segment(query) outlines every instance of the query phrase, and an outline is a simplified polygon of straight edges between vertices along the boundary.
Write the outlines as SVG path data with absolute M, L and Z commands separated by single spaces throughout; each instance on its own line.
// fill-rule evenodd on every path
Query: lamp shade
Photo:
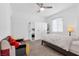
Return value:
M 73 26 L 71 25 L 69 25 L 67 31 L 69 32 L 73 32 L 74 30 Z

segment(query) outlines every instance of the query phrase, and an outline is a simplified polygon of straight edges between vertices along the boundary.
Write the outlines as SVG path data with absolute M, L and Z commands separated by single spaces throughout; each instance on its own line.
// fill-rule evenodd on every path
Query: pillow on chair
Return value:
M 20 42 L 18 42 L 13 38 L 10 36 L 8 36 L 8 41 L 9 41 L 11 45 L 15 46 L 15 48 L 18 48 L 20 44 Z

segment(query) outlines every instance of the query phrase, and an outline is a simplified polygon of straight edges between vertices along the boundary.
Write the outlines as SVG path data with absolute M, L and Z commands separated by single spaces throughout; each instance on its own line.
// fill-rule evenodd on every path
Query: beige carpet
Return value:
M 37 41 L 32 41 L 31 44 L 31 51 L 30 56 L 61 56 L 63 55 L 59 53 L 48 47 L 41 45 L 41 40 L 35 40 Z

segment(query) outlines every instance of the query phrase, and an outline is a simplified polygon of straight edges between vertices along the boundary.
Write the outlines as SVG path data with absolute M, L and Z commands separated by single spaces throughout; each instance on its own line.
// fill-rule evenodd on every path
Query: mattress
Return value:
M 62 38 L 57 37 L 56 39 L 56 37 L 52 39 L 43 39 L 46 41 L 57 46 L 62 48 L 68 51 L 71 43 L 71 40 L 69 36 L 69 38 L 67 37 L 60 37 Z
M 71 46 L 72 41 L 79 40 L 78 37 L 79 36 L 72 36 L 60 35 L 52 34 L 54 35 L 48 35 L 43 37 L 43 41 L 44 40 L 48 42 L 55 45 L 64 49 L 67 51 L 69 51 L 69 50 Z
M 70 48 L 70 52 L 74 53 L 78 55 L 79 55 L 79 41 L 73 41 L 71 47 Z

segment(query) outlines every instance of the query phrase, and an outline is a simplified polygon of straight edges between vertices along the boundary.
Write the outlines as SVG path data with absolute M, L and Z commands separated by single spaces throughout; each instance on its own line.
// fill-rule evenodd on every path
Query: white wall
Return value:
M 72 24 L 75 30 L 75 32 L 78 32 L 77 26 L 78 28 L 77 23 L 77 22 L 79 14 L 78 9 L 79 11 L 78 7 L 79 7 L 78 5 L 75 5 L 71 7 L 58 13 L 57 13 L 54 15 L 49 16 L 46 22 L 50 24 L 50 33 L 51 31 L 51 21 L 55 18 L 59 17 L 63 18 L 64 24 L 64 33 L 67 33 L 67 28 L 69 24 Z
M 0 3 L 0 39 L 2 39 L 6 37 L 6 36 L 11 34 L 10 31 L 10 17 L 11 13 L 10 6 L 8 3 Z
M 28 38 L 28 31 L 29 31 L 28 27 L 29 29 L 28 24 L 30 21 L 32 24 L 31 28 L 32 27 L 33 27 L 35 22 L 43 22 L 48 20 L 44 18 L 46 17 L 47 17 L 47 16 L 52 14 L 57 13 L 60 11 L 65 9 L 71 6 L 73 4 L 52 4 L 53 8 L 51 9 L 46 9 L 45 11 L 38 13 L 36 12 L 40 9 L 39 8 L 36 4 L 30 3 L 29 4 L 27 3 L 23 4 L 25 3 L 19 4 L 18 4 L 14 3 L 16 4 L 11 4 L 12 10 L 13 11 L 11 19 L 11 33 L 14 37 L 19 38 L 26 38 L 24 37 Z
M 33 23 L 38 22 L 43 22 L 47 20 L 48 19 L 43 18 L 45 17 L 49 15 L 50 14 L 47 14 L 52 12 L 50 10 L 45 10 L 45 12 L 37 13 L 36 11 L 39 9 L 37 5 L 35 4 L 29 4 L 31 3 L 27 4 L 29 3 L 25 4 L 24 3 L 22 4 L 11 4 L 7 3 L 6 5 L 6 3 L 2 3 L 1 5 L 0 3 L 0 38 L 3 38 L 7 36 L 8 35 L 12 34 L 14 37 L 19 38 L 25 38 L 26 37 L 27 39 L 28 35 L 28 23 L 31 22 L 32 24 L 32 28 L 34 25 Z M 60 17 L 58 16 L 64 17 L 62 18 L 68 19 L 68 20 L 66 20 L 68 23 L 69 20 L 69 19 L 72 19 L 71 21 L 74 19 L 76 19 L 76 13 L 73 11 L 77 11 L 73 9 L 75 8 L 73 8 L 72 12 L 70 8 L 69 10 L 71 11 L 62 12 L 57 14 L 53 16 L 53 18 L 56 17 Z M 56 4 L 52 6 L 56 7 L 55 8 L 55 9 L 53 7 L 52 11 L 53 9 L 52 13 L 53 14 L 54 14 L 53 11 L 57 11 L 55 10 L 60 11 L 58 10 L 63 9 L 66 7 L 66 9 L 68 5 L 72 5 L 70 4 L 66 5 L 68 4 L 63 4 L 65 6 L 64 8 L 60 5 L 63 5 L 61 4 Z M 54 6 L 59 6 L 60 7 L 61 6 L 61 8 L 57 9 L 57 8 L 59 8 Z M 71 22 L 73 23 L 76 25 L 76 21 Z M 49 11 L 51 12 L 48 12 Z
M 17 14 L 16 13 L 14 15 L 12 15 L 12 18 L 11 18 L 12 20 L 11 20 L 11 25 L 12 27 L 11 27 L 11 34 L 12 34 L 12 36 L 16 37 L 16 38 L 28 38 L 28 30 L 29 30 L 28 24 L 29 25 L 29 22 L 31 22 L 31 27 L 33 27 L 35 22 L 41 22 L 42 21 L 42 18 L 38 16 L 31 16 L 31 17 L 29 17 L 29 18 L 27 17 L 24 18 L 24 17 L 22 17 L 22 15 L 21 15 L 19 13 Z M 27 14 L 26 14 L 28 16 Z M 28 19 L 27 18 L 28 18 Z

